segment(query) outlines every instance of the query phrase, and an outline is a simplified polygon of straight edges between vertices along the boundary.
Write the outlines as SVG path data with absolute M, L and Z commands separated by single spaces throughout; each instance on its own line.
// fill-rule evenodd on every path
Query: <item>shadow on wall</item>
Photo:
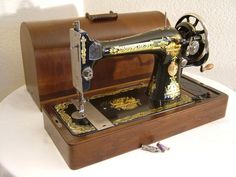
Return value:
M 24 84 L 24 74 L 22 60 L 20 42 L 20 26 L 23 21 L 37 21 L 57 19 L 62 19 L 76 17 L 79 15 L 74 5 L 70 4 L 66 5 L 43 9 L 39 7 L 33 5 L 30 0 L 21 0 L 14 14 L 8 14 L 4 13 L 8 1 L 4 1 L 0 3 L 0 8 L 2 15 L 0 15 L 0 101 L 7 95 L 17 88 Z

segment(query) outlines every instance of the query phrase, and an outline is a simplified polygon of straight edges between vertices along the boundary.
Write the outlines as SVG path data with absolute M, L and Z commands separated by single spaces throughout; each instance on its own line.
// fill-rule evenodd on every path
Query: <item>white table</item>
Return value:
M 236 102 L 236 93 L 228 88 L 218 83 L 198 76 L 193 77 L 224 92 L 229 95 L 229 99 L 226 117 L 216 121 L 175 136 L 169 138 L 162 141 L 163 144 L 171 147 L 170 151 L 163 153 L 151 153 L 139 150 L 136 150 L 96 164 L 77 170 L 70 170 L 67 166 L 59 152 L 48 135 L 43 126 L 43 118 L 42 114 L 37 107 L 26 90 L 25 85 L 19 88 L 4 99 L 0 104 L 0 177 L 11 176 L 30 177 L 34 176 L 47 177 L 60 177 L 87 176 L 91 177 L 96 176 L 117 176 L 121 177 L 130 176 L 167 176 L 174 177 L 178 176 L 185 177 L 201 177 L 199 176 L 214 177 L 236 177 L 236 112 L 235 108 Z

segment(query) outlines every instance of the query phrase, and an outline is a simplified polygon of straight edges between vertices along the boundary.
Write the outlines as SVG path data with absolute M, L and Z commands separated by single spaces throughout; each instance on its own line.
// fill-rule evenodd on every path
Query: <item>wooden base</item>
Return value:
M 202 100 L 198 100 L 194 103 L 183 107 L 179 107 L 160 113 L 161 114 L 146 116 L 145 118 L 125 124 L 113 127 L 108 129 L 81 137 L 72 135 L 66 127 L 62 123 L 51 106 L 66 100 L 59 100 L 53 101 L 43 106 L 44 124 L 46 130 L 71 169 L 76 169 L 101 161 L 138 148 L 143 144 L 149 144 L 177 134 L 193 128 L 224 117 L 227 104 L 228 96 L 225 94 L 191 79 L 185 76 L 182 80 L 183 90 L 188 91 L 188 85 L 194 84 L 198 85 L 198 89 L 211 92 L 214 96 Z

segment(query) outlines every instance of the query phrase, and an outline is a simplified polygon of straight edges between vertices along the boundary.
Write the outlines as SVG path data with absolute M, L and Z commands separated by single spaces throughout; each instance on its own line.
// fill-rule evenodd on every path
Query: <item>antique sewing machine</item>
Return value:
M 27 89 L 36 103 L 43 113 L 45 128 L 70 168 L 77 169 L 141 147 L 199 126 L 218 119 L 224 117 L 228 98 L 226 94 L 182 74 L 182 70 L 187 67 L 200 67 L 201 72 L 212 69 L 214 64 L 205 65 L 209 55 L 208 40 L 208 32 L 202 21 L 198 16 L 191 14 L 185 15 L 179 19 L 174 27 L 170 27 L 169 22 L 165 15 L 160 12 L 146 12 L 118 14 L 112 12 L 108 14 L 90 15 L 77 19 L 42 22 L 26 22 L 21 25 L 21 43 Z
M 205 70 L 212 69 L 213 64 L 209 64 L 203 68 L 203 64 L 207 61 L 209 54 L 207 34 L 207 30 L 201 20 L 195 15 L 189 14 L 182 17 L 177 23 L 175 27 L 165 27 L 159 28 L 143 33 L 124 38 L 106 41 L 99 41 L 90 38 L 88 33 L 80 28 L 79 20 L 75 22 L 73 27 L 70 31 L 71 61 L 72 65 L 73 85 L 77 90 L 79 98 L 71 101 L 65 104 L 70 113 L 71 119 L 77 126 L 86 126 L 86 130 L 79 132 L 75 125 L 66 124 L 72 134 L 82 134 L 101 130 L 112 127 L 121 123 L 127 122 L 152 114 L 159 112 L 158 109 L 167 107 L 171 105 L 185 104 L 191 102 L 191 98 L 186 95 L 182 96 L 181 91 L 181 80 L 182 68 L 190 66 L 201 66 L 201 71 Z M 117 93 L 107 93 L 103 95 L 96 96 L 89 98 L 84 98 L 84 92 L 89 90 L 93 77 L 93 69 L 97 62 L 107 58 L 122 55 L 129 55 L 131 54 L 152 54 L 155 56 L 153 70 L 148 84 L 144 85 L 140 88 L 134 88 L 126 90 L 118 90 Z M 60 111 L 60 105 L 55 107 Z

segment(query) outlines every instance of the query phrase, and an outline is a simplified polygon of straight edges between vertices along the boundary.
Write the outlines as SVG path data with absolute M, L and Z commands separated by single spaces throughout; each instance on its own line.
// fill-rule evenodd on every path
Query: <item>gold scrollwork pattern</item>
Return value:
M 181 44 L 176 43 L 178 42 L 173 42 L 165 41 L 167 40 L 163 38 L 161 39 L 151 40 L 146 42 L 142 42 L 134 44 L 124 45 L 111 47 L 109 50 L 109 52 L 111 55 L 115 55 L 132 53 L 139 52 L 143 52 L 151 50 L 158 50 L 158 49 L 166 51 L 167 55 L 171 55 L 172 57 L 177 56 L 180 50 L 181 46 Z M 170 38 L 172 40 L 179 41 L 180 37 L 179 35 L 176 35 Z
M 170 84 L 166 87 L 165 91 L 164 98 L 168 100 L 169 99 L 173 100 L 178 97 L 180 96 L 180 86 L 178 82 L 176 81 L 175 77 L 170 77 Z
M 86 62 L 86 41 L 87 41 L 85 37 L 83 35 L 81 38 L 81 52 L 82 64 L 85 64 Z
M 187 95 L 181 95 L 180 99 L 179 100 L 170 102 L 163 106 L 162 107 L 154 108 L 147 109 L 134 114 L 116 119 L 112 120 L 112 123 L 115 125 L 119 125 L 119 124 L 128 122 L 148 115 L 162 111 L 166 109 L 174 108 L 174 107 L 190 103 L 193 101 L 192 98 Z M 54 107 L 56 111 L 60 116 L 60 117 L 64 123 L 66 123 L 67 126 L 70 130 L 72 132 L 77 135 L 78 135 L 91 132 L 96 131 L 95 127 L 92 125 L 79 125 L 75 123 L 72 122 L 72 120 L 71 116 L 67 114 L 65 110 L 68 108 L 68 103 L 66 102 L 64 103 L 58 104 L 54 106 Z M 135 100 L 136 104 L 140 104 L 136 101 Z M 125 111 L 121 109 L 120 111 Z
M 133 97 L 123 97 L 115 99 L 114 99 L 109 102 L 111 106 L 111 108 L 118 110 L 131 110 L 136 108 L 141 105 L 141 104 L 140 100 Z
M 182 95 L 180 99 L 176 101 L 171 102 L 161 107 L 149 109 L 144 111 L 142 111 L 138 113 L 124 117 L 117 119 L 112 122 L 115 125 L 119 125 L 119 124 L 128 122 L 139 118 L 142 117 L 159 112 L 164 110 L 167 109 L 173 108 L 184 104 L 190 103 L 192 102 L 192 98 L 186 95 Z
M 58 104 L 54 106 L 54 107 L 56 111 L 60 116 L 61 118 L 70 130 L 75 134 L 80 134 L 87 133 L 93 131 L 97 130 L 96 129 L 93 125 L 79 125 L 73 122 L 71 116 L 66 113 L 65 111 L 68 107 L 68 103 L 60 103 L 62 104 Z
M 169 85 L 165 88 L 165 93 L 164 97 L 165 99 L 169 99 L 173 100 L 178 97 L 179 97 L 181 93 L 180 92 L 180 86 L 176 79 L 176 75 L 178 72 L 178 66 L 176 62 L 177 57 L 173 57 L 171 62 L 169 66 L 168 67 L 168 73 L 170 76 L 170 81 Z

